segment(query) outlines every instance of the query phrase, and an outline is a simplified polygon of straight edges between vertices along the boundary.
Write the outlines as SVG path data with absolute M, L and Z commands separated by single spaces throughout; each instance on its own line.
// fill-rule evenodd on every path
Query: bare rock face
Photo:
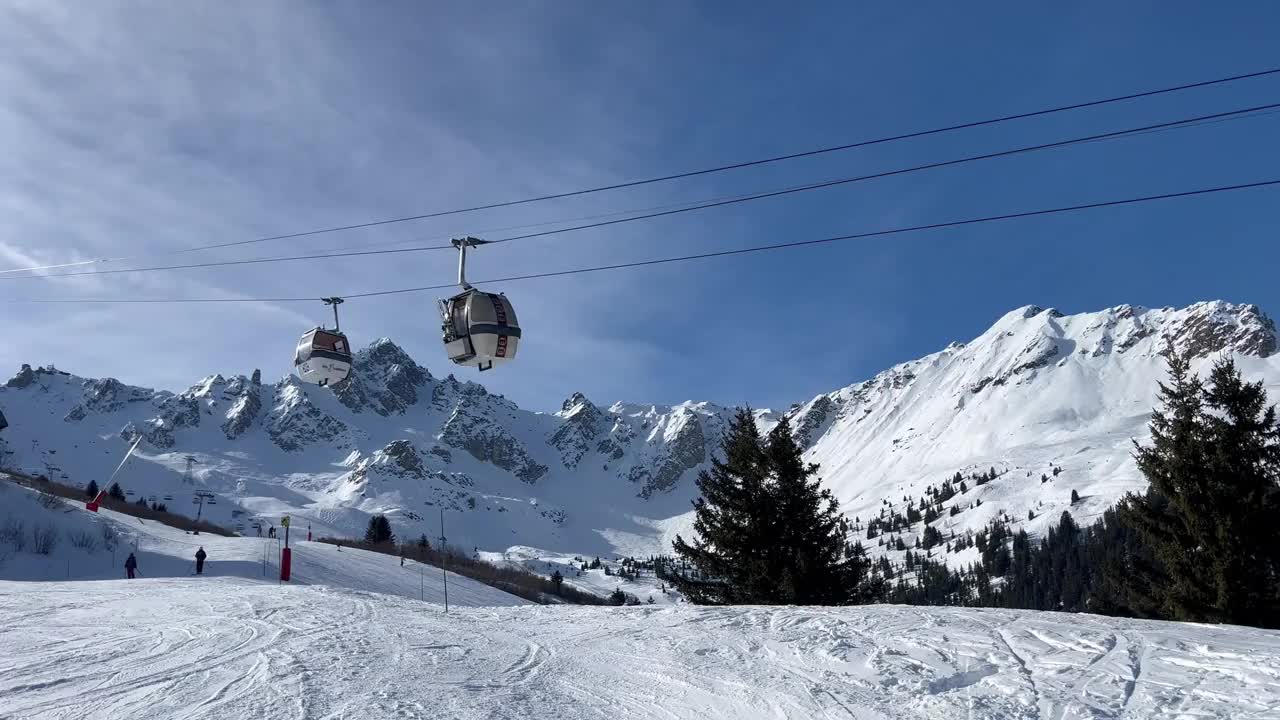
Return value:
M 425 477 L 427 472 L 417 448 L 413 443 L 407 440 L 396 440 L 383 447 L 381 451 L 399 469 L 410 476 L 421 478 Z
M 532 458 L 522 443 L 506 431 L 501 425 L 493 423 L 488 414 L 476 410 L 471 403 L 460 402 L 444 426 L 440 438 L 448 446 L 466 451 L 479 461 L 490 463 L 510 473 L 524 482 L 532 484 L 545 475 L 549 469 Z
M 233 440 L 241 436 L 251 427 L 261 411 L 262 405 L 261 375 L 259 370 L 255 370 L 251 378 L 247 380 L 240 375 L 228 384 L 224 392 L 231 402 L 231 406 L 227 411 L 222 428 L 227 439 Z
M 560 451 L 562 461 L 567 468 L 575 468 L 591 450 L 597 438 L 605 433 L 609 421 L 601 411 L 580 393 L 576 393 L 565 401 L 558 415 L 565 421 L 546 442 Z M 616 449 L 606 446 L 603 451 L 612 454 Z M 621 449 L 617 447 L 616 451 L 620 458 Z
M 267 417 L 266 430 L 275 445 L 288 452 L 297 452 L 310 443 L 337 439 L 348 431 L 346 424 L 322 411 L 308 399 L 299 382 L 290 377 L 279 385 L 273 399 L 273 407 Z
M 150 401 L 158 395 L 142 389 L 124 385 L 114 378 L 85 381 L 81 402 L 72 408 L 63 419 L 67 422 L 78 422 L 93 414 L 106 414 L 119 411 L 131 403 L 145 402 Z
M 24 363 L 17 374 L 6 382 L 6 387 L 20 389 L 28 387 L 35 382 L 36 373 L 29 364 Z
M 198 400 L 187 395 L 171 396 L 163 402 L 158 413 L 143 430 L 146 440 L 155 447 L 167 449 L 175 446 L 176 441 L 175 433 L 181 429 L 198 427 L 200 423 L 200 409 Z
M 794 435 L 798 444 L 803 448 L 808 447 L 821 433 L 834 417 L 838 409 L 836 403 L 826 394 L 815 399 L 808 408 L 798 415 L 797 421 L 794 425 Z
M 668 492 L 674 488 L 685 472 L 698 466 L 707 460 L 707 440 L 699 414 L 685 410 L 678 413 L 679 417 L 672 420 L 679 424 L 674 437 L 667 443 L 665 452 L 655 467 L 650 465 L 633 466 L 628 475 L 629 480 L 640 485 L 638 496 L 647 499 L 656 494 Z
M 1236 305 L 1220 302 L 1196 303 L 1186 310 L 1183 317 L 1170 323 L 1163 335 L 1179 350 L 1188 351 L 1195 357 L 1205 357 L 1212 353 L 1227 350 L 1242 354 L 1265 358 L 1275 353 L 1277 346 L 1276 324 L 1255 305 Z
M 420 392 L 431 380 L 430 372 L 420 366 L 397 345 L 384 337 L 354 355 L 351 377 L 332 388 L 341 403 L 357 414 L 368 409 L 382 416 L 402 414 L 419 402 Z

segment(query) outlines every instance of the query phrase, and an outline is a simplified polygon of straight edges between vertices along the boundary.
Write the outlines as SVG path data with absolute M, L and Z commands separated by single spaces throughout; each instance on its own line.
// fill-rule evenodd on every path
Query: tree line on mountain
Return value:
M 696 539 L 676 538 L 673 557 L 654 560 L 655 571 L 697 604 L 847 604 L 878 602 L 1040 609 L 1280 628 L 1280 424 L 1260 382 L 1246 382 L 1230 358 L 1215 362 L 1205 383 L 1191 371 L 1191 357 L 1166 349 L 1168 381 L 1160 384 L 1159 403 L 1151 421 L 1152 440 L 1133 446 L 1137 466 L 1151 486 L 1143 493 L 1131 493 L 1092 524 L 1082 528 L 1067 511 L 1036 541 L 1003 512 L 977 533 L 944 533 L 936 523 L 966 505 L 956 497 L 999 476 L 994 468 L 966 479 L 958 474 L 898 511 L 888 500 L 878 517 L 849 524 L 839 512 L 831 492 L 821 487 L 816 466 L 804 463 L 786 419 L 762 438 L 748 409 L 738 410 L 722 441 L 722 455 L 697 479 L 701 496 L 694 502 Z M 869 560 L 854 531 L 890 550 L 904 552 L 903 561 Z M 978 558 L 963 569 L 951 570 L 944 555 L 976 547 Z M 1081 499 L 1073 489 L 1072 505 Z
M 363 539 L 320 537 L 316 541 L 341 547 L 352 547 L 401 558 L 401 562 L 409 560 L 457 574 L 540 604 L 561 603 L 588 605 L 604 605 L 611 601 L 564 583 L 564 576 L 543 576 L 513 565 L 500 565 L 486 561 L 460 548 L 440 542 L 433 543 L 425 534 L 408 541 L 398 539 L 388 518 L 381 513 L 369 518 Z
M 163 513 L 168 513 L 167 504 L 156 501 L 148 502 L 145 497 L 140 497 L 133 503 L 140 507 Z M 122 503 L 128 502 L 125 490 L 118 483 L 112 482 L 107 491 L 107 497 Z M 100 489 L 95 480 L 91 479 L 84 490 L 84 494 L 87 499 L 92 500 L 98 496 Z

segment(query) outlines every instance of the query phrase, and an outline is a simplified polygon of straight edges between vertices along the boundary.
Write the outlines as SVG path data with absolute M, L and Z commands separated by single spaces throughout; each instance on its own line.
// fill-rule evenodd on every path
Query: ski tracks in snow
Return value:
M 1280 633 L 1240 628 L 1131 621 L 1081 615 L 945 608 L 597 608 L 563 607 L 462 608 L 445 615 L 441 606 L 359 592 L 216 579 L 44 584 L 0 583 L 0 718 L 347 718 L 694 718 L 767 718 L 1067 720 L 1184 717 L 1256 720 L 1280 718 Z

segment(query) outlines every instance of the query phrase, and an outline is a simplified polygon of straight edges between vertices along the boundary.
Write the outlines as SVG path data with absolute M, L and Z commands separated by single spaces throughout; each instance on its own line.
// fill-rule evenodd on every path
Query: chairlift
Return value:
M 319 385 L 323 387 L 342 381 L 348 377 L 352 364 L 352 356 L 349 343 L 346 337 L 340 330 L 338 315 L 338 306 L 344 300 L 339 297 L 321 298 L 325 304 L 333 307 L 335 326 L 331 331 L 321 326 L 310 330 L 300 338 L 296 347 L 294 365 L 300 379 L 305 382 Z
M 439 301 L 444 345 L 449 359 L 456 364 L 475 367 L 482 372 L 515 358 L 522 333 L 513 306 L 505 294 L 484 292 L 473 287 L 465 280 L 466 250 L 488 242 L 472 237 L 452 240 L 452 244 L 459 250 L 458 283 L 462 291 L 449 299 Z

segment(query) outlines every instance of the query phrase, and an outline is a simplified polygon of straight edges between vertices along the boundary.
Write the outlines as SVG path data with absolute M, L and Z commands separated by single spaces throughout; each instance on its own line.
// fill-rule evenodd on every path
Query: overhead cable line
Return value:
M 1059 207 L 1001 214 L 936 223 L 842 235 L 811 240 L 782 243 L 655 259 L 479 280 L 476 284 L 493 284 L 650 266 L 827 244 L 858 239 L 864 239 L 1040 216 L 1063 214 L 1102 208 L 1114 207 L 1268 187 L 1280 186 L 1280 179 L 1268 180 Z M 317 297 L 265 297 L 261 298 L 166 298 L 38 299 L 10 299 L 3 302 L 16 303 L 93 304 L 162 304 L 185 303 L 315 302 Z M 456 283 L 445 284 L 346 294 L 339 296 L 347 300 L 456 288 Z
M 791 153 L 766 157 L 729 164 L 576 190 L 399 217 L 198 246 L 157 253 L 101 258 L 65 263 L 0 270 L 0 274 L 40 270 L 60 269 L 164 255 L 179 254 L 349 231 L 574 197 L 701 176 L 917 138 L 1088 108 L 1280 74 L 1280 68 L 1272 68 L 1252 72 L 1057 106 L 1026 112 L 967 122 Z
M 855 183 L 985 160 L 993 159 L 1165 130 L 1194 126 L 1280 108 L 1280 102 L 1264 105 L 1063 140 L 863 175 L 836 179 L 744 195 L 738 195 L 697 204 L 676 206 L 672 209 L 513 236 L 489 241 L 493 244 L 543 237 L 646 220 Z M 0 277 L 0 281 L 47 279 L 253 265 L 272 263 L 401 254 L 455 249 L 451 243 L 401 248 L 335 252 L 146 267 L 91 270 L 55 274 Z

